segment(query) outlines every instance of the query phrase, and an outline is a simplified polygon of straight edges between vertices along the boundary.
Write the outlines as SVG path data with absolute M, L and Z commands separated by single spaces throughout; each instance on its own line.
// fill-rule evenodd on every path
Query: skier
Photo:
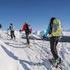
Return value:
M 58 55 L 56 46 L 57 46 L 59 40 L 62 34 L 62 30 L 60 20 L 54 17 L 53 16 L 50 20 L 50 23 L 47 30 L 46 31 L 43 35 L 43 38 L 47 36 L 47 34 L 50 38 L 50 46 L 51 52 L 53 56 L 52 60 L 51 58 L 52 63 L 56 66 L 56 65 L 61 63 L 61 59 Z
M 32 27 L 31 29 L 30 26 L 26 21 L 22 26 L 22 27 L 21 31 L 25 31 L 26 38 L 28 46 L 30 43 L 29 39 L 29 35 L 32 31 Z
M 9 31 L 10 29 L 10 35 L 12 40 L 14 38 L 15 40 L 14 28 L 13 24 L 11 22 L 10 25 L 8 29 Z

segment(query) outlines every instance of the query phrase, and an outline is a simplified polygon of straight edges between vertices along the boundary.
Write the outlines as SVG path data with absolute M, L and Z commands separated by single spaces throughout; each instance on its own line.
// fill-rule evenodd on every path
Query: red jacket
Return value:
M 32 28 L 30 27 L 29 26 L 26 22 L 25 25 L 24 23 L 21 30 L 23 31 L 27 31 L 25 30 L 29 29 L 29 33 L 33 32 L 32 31 Z
M 28 26 L 28 24 L 24 23 L 26 24 L 23 24 L 21 31 L 22 29 L 22 31 L 26 31 L 26 30 Z

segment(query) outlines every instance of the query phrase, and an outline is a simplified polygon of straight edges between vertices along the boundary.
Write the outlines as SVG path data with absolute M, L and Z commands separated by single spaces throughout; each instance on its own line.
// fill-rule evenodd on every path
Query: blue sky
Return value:
M 3 26 L 3 29 L 7 29 L 11 21 L 13 24 L 14 24 L 16 29 L 19 30 L 24 22 L 26 21 L 32 26 L 33 30 L 44 30 L 47 26 L 49 23 L 51 17 L 53 16 L 59 18 L 61 20 L 62 26 L 64 30 L 70 29 L 70 24 L 69 26 L 70 22 L 70 0 L 0 0 L 0 22 Z

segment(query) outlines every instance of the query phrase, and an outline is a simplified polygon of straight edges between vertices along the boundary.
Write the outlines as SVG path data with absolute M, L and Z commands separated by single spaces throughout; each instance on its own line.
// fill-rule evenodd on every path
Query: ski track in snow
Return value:
M 48 60 L 48 59 L 52 57 L 52 55 L 50 51 L 49 41 L 48 43 L 48 41 L 36 40 L 30 40 L 32 46 L 29 48 L 27 47 L 25 42 L 27 41 L 24 39 L 20 39 L 12 40 L 4 38 L 3 40 L 1 37 L 0 42 L 0 50 L 1 50 L 0 54 L 1 56 L 0 57 L 3 57 L 4 55 L 5 59 L 7 57 L 10 61 L 8 64 L 10 63 L 12 65 L 11 67 L 10 65 L 11 69 L 10 68 L 7 69 L 8 65 L 6 68 L 7 70 L 60 70 L 61 69 L 55 69 L 57 68 L 53 67 L 52 66 Z M 59 43 L 58 45 L 61 49 L 59 51 L 59 55 L 62 59 L 65 65 L 64 69 L 62 70 L 70 70 L 70 49 L 68 49 L 70 45 L 70 43 L 65 44 L 67 43 Z M 6 64 L 8 63 L 2 62 L 5 64 Z M 3 68 L 3 67 L 1 68 L 5 70 L 5 68 Z M 4 65 L 2 64 L 0 64 L 0 65 Z M 1 53 L 2 51 L 2 55 Z

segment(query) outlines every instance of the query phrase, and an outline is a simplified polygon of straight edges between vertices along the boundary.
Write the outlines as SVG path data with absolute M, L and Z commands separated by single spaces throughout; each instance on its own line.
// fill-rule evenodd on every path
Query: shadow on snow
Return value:
M 19 61 L 19 62 L 25 70 L 30 70 L 30 69 L 27 65 L 27 64 L 33 66 L 43 66 L 48 70 L 52 70 L 50 63 L 47 59 L 42 59 L 43 62 L 39 62 L 37 63 L 33 62 L 20 59 L 16 56 L 15 56 L 13 52 L 9 51 L 7 48 L 2 45 L 1 44 L 2 49 L 6 52 L 7 55 L 15 60 Z

